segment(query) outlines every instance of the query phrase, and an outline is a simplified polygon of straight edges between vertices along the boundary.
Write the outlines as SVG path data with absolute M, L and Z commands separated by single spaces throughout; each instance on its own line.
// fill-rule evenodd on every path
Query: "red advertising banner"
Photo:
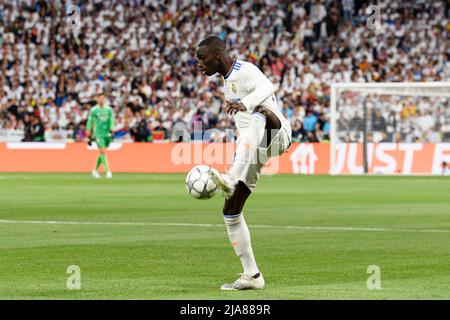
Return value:
M 122 143 L 114 142 L 108 150 L 108 158 L 112 172 L 145 172 L 164 173 L 187 172 L 194 164 L 207 164 L 217 168 L 223 172 L 227 169 L 233 157 L 234 149 L 234 143 Z M 0 172 L 89 172 L 95 163 L 98 153 L 95 147 L 90 147 L 83 143 L 0 143 Z M 288 173 L 301 174 L 329 174 L 331 170 L 335 174 L 363 174 L 363 145 L 355 143 L 337 144 L 334 149 L 334 165 L 330 160 L 330 144 L 294 143 L 286 153 L 269 161 L 263 170 L 264 174 Z M 368 164 L 370 173 L 381 174 L 442 174 L 442 162 L 450 163 L 450 143 L 433 144 L 415 143 L 383 143 L 368 145 Z

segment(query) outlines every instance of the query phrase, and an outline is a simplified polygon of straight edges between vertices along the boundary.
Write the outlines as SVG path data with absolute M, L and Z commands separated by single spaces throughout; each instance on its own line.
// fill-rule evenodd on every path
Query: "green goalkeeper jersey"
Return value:
M 101 107 L 97 104 L 91 109 L 89 117 L 87 123 L 87 130 L 91 132 L 91 127 L 93 124 L 93 138 L 102 138 L 110 136 L 110 132 L 114 127 L 114 116 L 113 111 L 111 107 L 107 105 Z

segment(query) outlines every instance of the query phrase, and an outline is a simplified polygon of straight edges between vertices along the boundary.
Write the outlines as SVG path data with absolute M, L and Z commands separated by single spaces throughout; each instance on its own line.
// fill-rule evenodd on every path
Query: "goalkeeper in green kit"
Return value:
M 112 178 L 112 174 L 109 168 L 105 150 L 107 149 L 113 138 L 114 122 L 114 116 L 112 108 L 109 105 L 105 104 L 105 98 L 104 94 L 100 94 L 97 99 L 97 103 L 91 110 L 88 119 L 86 129 L 86 134 L 89 138 L 89 144 L 91 144 L 94 140 L 100 152 L 95 169 L 92 172 L 92 176 L 97 179 L 101 177 L 98 171 L 98 169 L 102 163 L 104 166 L 107 178 Z

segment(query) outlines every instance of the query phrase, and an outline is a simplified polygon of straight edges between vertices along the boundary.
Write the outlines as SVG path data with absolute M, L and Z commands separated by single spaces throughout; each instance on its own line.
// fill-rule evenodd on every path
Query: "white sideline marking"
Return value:
M 10 143 L 6 143 L 6 148 L 9 149 L 30 150 L 38 149 L 49 150 L 63 150 L 67 147 L 65 142 L 53 142 L 55 143 L 49 142 L 8 142 Z
M 187 227 L 205 227 L 203 228 L 218 227 L 222 228 L 226 226 L 222 224 L 206 224 L 184 223 L 161 223 L 139 222 L 112 222 L 78 221 L 59 221 L 37 220 L 0 220 L 0 223 L 7 224 L 50 224 L 73 225 L 106 225 L 129 226 L 164 226 Z M 353 227 L 330 227 L 308 226 L 287 226 L 265 225 L 250 225 L 250 228 L 267 229 L 281 229 L 302 230 L 325 231 L 351 231 L 374 232 L 400 232 L 423 233 L 450 233 L 450 230 L 444 229 L 406 229 L 384 228 Z

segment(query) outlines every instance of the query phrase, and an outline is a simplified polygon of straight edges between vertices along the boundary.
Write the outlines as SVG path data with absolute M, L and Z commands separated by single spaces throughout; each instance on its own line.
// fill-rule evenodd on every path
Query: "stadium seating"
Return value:
M 222 110 L 223 96 L 219 77 L 204 78 L 196 69 L 194 54 L 195 45 L 206 35 L 217 34 L 225 39 L 233 56 L 254 62 L 275 82 L 281 109 L 291 121 L 294 129 L 294 141 L 320 141 L 328 139 L 329 121 L 329 89 L 331 82 L 400 81 L 448 81 L 450 77 L 448 34 L 450 29 L 448 4 L 444 1 L 380 1 L 381 19 L 378 30 L 368 29 L 366 8 L 370 1 L 297 1 L 294 5 L 288 1 L 225 1 L 221 4 L 200 5 L 198 1 L 169 1 L 167 5 L 153 1 L 108 1 L 107 5 L 93 0 L 80 2 L 81 16 L 79 29 L 68 28 L 63 1 L 5 1 L 0 4 L 0 140 L 31 141 L 39 138 L 31 134 L 37 126 L 45 126 L 47 140 L 80 141 L 84 139 L 85 121 L 96 94 L 105 90 L 116 113 L 116 131 L 127 132 L 144 119 L 152 130 L 165 133 L 162 138 L 156 131 L 153 138 L 170 139 L 173 126 L 181 121 L 190 129 L 194 119 L 201 120 L 205 129 L 216 128 L 222 131 L 232 126 L 232 122 Z M 306 134 L 302 128 L 307 109 L 317 118 L 317 126 L 313 133 Z M 131 134 L 120 134 L 120 140 L 131 140 Z M 450 124 L 450 115 L 445 113 L 446 121 Z M 225 138 L 216 134 L 219 142 Z

